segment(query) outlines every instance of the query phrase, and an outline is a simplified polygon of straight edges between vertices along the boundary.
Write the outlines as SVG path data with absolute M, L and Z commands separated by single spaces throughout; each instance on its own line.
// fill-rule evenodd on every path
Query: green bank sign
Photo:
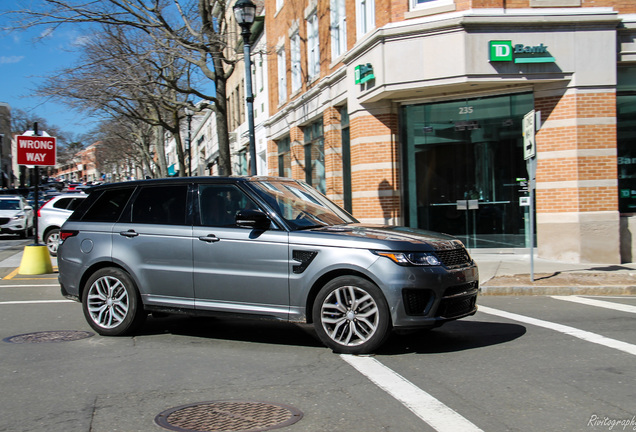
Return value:
M 513 44 L 512 41 L 489 41 L 489 58 L 490 62 L 503 62 L 526 63 L 554 63 L 556 59 L 549 54 L 548 47 L 542 44 L 535 46 L 528 46 L 521 44 Z

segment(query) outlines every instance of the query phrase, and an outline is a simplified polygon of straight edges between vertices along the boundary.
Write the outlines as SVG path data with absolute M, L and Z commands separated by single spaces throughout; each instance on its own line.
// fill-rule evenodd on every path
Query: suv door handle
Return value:
M 220 241 L 220 239 L 213 234 L 209 234 L 206 236 L 201 236 L 200 235 L 199 240 L 207 242 L 212 243 Z
M 130 237 L 134 237 L 140 235 L 133 230 L 131 229 L 127 231 L 121 231 L 120 234 L 121 236 Z

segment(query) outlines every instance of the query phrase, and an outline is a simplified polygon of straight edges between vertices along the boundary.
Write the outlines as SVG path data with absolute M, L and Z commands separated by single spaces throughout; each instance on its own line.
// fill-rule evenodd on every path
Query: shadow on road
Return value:
M 229 340 L 259 343 L 296 346 L 319 347 L 323 345 L 316 339 L 312 329 L 308 326 L 270 320 L 261 320 L 242 318 L 194 317 L 180 316 L 175 315 L 161 318 L 149 317 L 145 324 L 137 334 L 137 338 L 145 335 L 170 334 L 221 340 Z
M 265 320 L 191 317 L 177 316 L 170 316 L 163 318 L 149 318 L 137 336 L 164 334 L 170 334 L 211 339 L 307 347 L 323 347 L 317 338 L 311 325 L 301 325 Z M 461 351 L 505 343 L 516 339 L 526 334 L 526 328 L 518 324 L 475 321 L 452 321 L 442 327 L 429 331 L 416 331 L 406 334 L 393 334 L 376 354 L 381 355 L 395 355 L 412 353 L 427 354 Z
M 378 352 L 377 355 L 391 355 L 412 353 L 429 354 L 461 351 L 505 343 L 516 339 L 526 334 L 526 327 L 517 324 L 473 321 L 452 321 L 439 328 L 429 331 L 418 331 L 407 334 L 394 334 Z

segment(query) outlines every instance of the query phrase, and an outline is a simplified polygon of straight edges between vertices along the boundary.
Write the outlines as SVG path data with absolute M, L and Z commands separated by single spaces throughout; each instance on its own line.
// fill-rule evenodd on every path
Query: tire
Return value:
M 110 267 L 101 269 L 96 272 L 90 277 L 85 285 L 82 296 L 82 308 L 86 319 L 90 326 L 100 335 L 111 336 L 118 336 L 131 334 L 142 325 L 147 315 L 144 311 L 140 296 L 130 276 L 119 268 Z
M 321 341 L 335 352 L 349 354 L 364 354 L 373 352 L 382 345 L 390 333 L 391 323 L 388 306 L 385 297 L 377 286 L 368 280 L 355 276 L 341 276 L 327 283 L 319 292 L 313 306 L 312 314 L 315 330 Z
M 59 239 L 60 231 L 57 227 L 47 232 L 44 238 L 44 242 L 47 247 L 49 251 L 50 255 L 54 257 L 57 256 L 57 252 L 59 244 Z

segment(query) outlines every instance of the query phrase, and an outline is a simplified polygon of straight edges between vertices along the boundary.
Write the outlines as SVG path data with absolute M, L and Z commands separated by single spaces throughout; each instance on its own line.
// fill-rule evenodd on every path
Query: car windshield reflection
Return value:
M 19 201 L 17 200 L 0 200 L 0 210 L 16 210 L 20 209 Z
M 263 199 L 282 217 L 293 230 L 299 230 L 353 223 L 358 222 L 336 205 L 309 187 L 305 188 L 302 184 L 280 181 L 263 181 L 254 183 Z

